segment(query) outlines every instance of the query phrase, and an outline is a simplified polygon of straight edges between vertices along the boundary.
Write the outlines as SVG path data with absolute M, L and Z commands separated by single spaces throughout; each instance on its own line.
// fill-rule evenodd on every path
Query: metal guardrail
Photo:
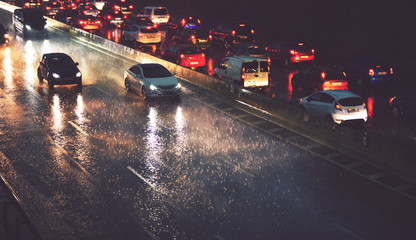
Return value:
M 23 208 L 21 203 L 19 199 L 9 184 L 4 177 L 0 175 L 0 185 L 2 189 L 4 194 L 7 198 L 0 201 L 3 214 L 1 214 L 2 222 L 1 220 L 3 226 L 0 225 L 0 228 L 4 227 L 4 236 L 6 240 L 9 239 L 17 240 L 21 239 L 36 240 L 41 240 L 43 239 L 38 231 Z M 2 236 L 0 233 L 0 239 Z

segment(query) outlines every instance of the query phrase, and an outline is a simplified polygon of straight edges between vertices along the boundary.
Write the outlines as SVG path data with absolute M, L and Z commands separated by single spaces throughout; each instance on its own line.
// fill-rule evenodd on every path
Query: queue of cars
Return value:
M 226 53 L 220 65 L 213 70 L 217 77 L 230 79 L 236 84 L 249 89 L 267 89 L 270 85 L 270 68 L 271 62 L 281 62 L 285 66 L 302 62 L 315 62 L 315 50 L 305 42 L 291 41 L 283 41 L 265 46 L 256 43 L 254 28 L 246 23 L 238 22 L 231 29 L 222 25 L 208 28 L 202 24 L 201 20 L 194 16 L 175 16 L 171 17 L 166 7 L 156 6 L 145 7 L 136 15 L 133 10 L 134 6 L 129 4 L 128 0 L 115 0 L 102 3 L 100 11 L 93 2 L 79 3 L 76 7 L 68 2 L 54 5 L 60 6 L 60 11 L 46 14 L 58 20 L 85 30 L 97 30 L 110 26 L 121 28 L 121 38 L 126 42 L 133 42 L 137 45 L 155 45 L 158 49 L 162 43 L 161 33 L 159 29 L 161 25 L 171 39 L 161 52 L 162 58 L 193 69 L 202 69 L 206 64 L 205 51 L 214 46 L 224 48 Z M 372 59 L 354 58 L 330 68 L 319 66 L 310 66 L 293 75 L 290 81 L 294 91 L 303 90 L 307 92 L 344 90 L 344 92 L 352 87 L 365 87 L 382 82 L 390 82 L 393 76 L 393 69 Z M 338 123 L 346 120 L 338 121 L 336 117 L 332 119 Z M 150 86 L 145 88 L 149 93 Z M 48 6 L 55 3 L 49 1 Z M 304 108 L 308 111 L 314 108 Z M 341 108 L 345 105 L 340 104 Z

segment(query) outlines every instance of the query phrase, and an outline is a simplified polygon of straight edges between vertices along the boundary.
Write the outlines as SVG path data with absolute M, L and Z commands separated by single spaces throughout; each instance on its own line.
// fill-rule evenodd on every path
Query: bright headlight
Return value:
M 82 73 L 81 75 L 81 72 L 78 72 L 76 75 L 76 77 L 81 77 Z
M 27 30 L 31 30 L 31 27 L 29 25 L 25 25 L 25 27 Z
M 9 38 L 9 34 L 7 32 L 5 35 L 4 33 L 4 38 L 7 38 L 5 39 Z
M 179 82 L 176 86 L 177 89 L 181 88 L 181 84 Z
M 153 85 L 151 85 L 149 86 L 150 90 L 154 91 L 157 90 L 157 87 Z
M 52 73 L 52 77 L 55 78 L 60 78 L 60 75 L 55 73 Z

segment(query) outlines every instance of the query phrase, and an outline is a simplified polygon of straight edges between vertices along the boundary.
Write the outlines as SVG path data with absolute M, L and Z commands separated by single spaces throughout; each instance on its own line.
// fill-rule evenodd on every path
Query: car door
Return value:
M 47 61 L 47 57 L 45 56 L 43 56 L 39 64 L 41 74 L 42 78 L 47 79 L 48 73 Z
M 323 94 L 322 92 L 318 92 L 318 93 L 313 94 L 307 98 L 307 102 L 304 106 L 306 111 L 313 114 L 318 115 L 320 114 L 321 103 L 321 99 Z
M 139 30 L 137 26 L 130 26 L 124 31 L 124 35 L 126 39 L 126 40 L 131 41 L 135 41 Z
M 130 80 L 131 86 L 134 90 L 139 91 L 139 90 L 141 86 L 140 82 L 142 77 L 142 75 L 140 67 L 136 66 L 132 67 L 130 71 L 131 71 L 132 75 Z

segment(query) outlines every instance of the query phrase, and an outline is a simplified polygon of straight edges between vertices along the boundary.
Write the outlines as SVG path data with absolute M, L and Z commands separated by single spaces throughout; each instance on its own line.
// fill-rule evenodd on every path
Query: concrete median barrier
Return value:
M 416 154 L 405 149 L 385 142 L 375 137 L 344 126 L 336 125 L 306 113 L 297 107 L 275 99 L 251 92 L 246 91 L 238 86 L 234 85 L 229 81 L 212 77 L 175 64 L 117 43 L 99 36 L 90 33 L 64 24 L 53 19 L 47 18 L 48 26 L 65 31 L 90 43 L 103 49 L 141 63 L 159 63 L 168 68 L 171 72 L 175 72 L 178 77 L 192 84 L 231 100 L 237 99 L 240 101 L 270 113 L 272 115 L 264 115 L 268 120 L 277 122 L 281 125 L 299 133 L 300 134 L 317 140 L 323 144 L 365 162 L 406 179 L 413 183 L 416 183 Z M 1 3 L 2 7 L 9 4 Z M 6 6 L 6 10 L 13 9 Z

